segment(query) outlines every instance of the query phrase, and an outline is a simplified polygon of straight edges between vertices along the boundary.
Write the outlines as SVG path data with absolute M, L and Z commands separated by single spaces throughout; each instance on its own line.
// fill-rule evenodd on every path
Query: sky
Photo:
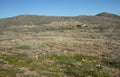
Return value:
M 107 12 L 116 14 L 120 15 L 120 0 L 0 0 L 0 18 L 10 17 L 20 15 L 26 14 L 39 15 L 56 16 L 70 16 L 87 15 L 95 15 L 102 12 Z

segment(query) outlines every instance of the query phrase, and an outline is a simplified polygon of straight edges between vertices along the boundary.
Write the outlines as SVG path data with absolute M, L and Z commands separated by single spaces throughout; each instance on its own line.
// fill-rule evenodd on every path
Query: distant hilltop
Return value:
M 103 12 L 101 13 L 96 15 L 96 16 L 100 16 L 112 18 L 119 18 L 120 20 L 120 16 L 118 15 L 113 14 L 105 12 Z

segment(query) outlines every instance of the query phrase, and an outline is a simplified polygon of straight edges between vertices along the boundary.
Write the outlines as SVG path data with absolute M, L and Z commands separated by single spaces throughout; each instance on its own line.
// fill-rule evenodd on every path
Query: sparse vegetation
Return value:
M 113 52 L 107 52 L 102 55 L 103 57 L 102 61 L 103 63 L 104 64 L 108 66 L 113 67 L 120 69 L 120 61 L 119 56 L 120 58 L 120 52 L 119 51 L 115 51 Z
M 120 54 L 119 49 L 120 51 L 120 43 L 119 38 L 120 38 L 119 34 L 120 34 L 119 26 L 120 24 L 118 19 L 114 18 L 112 19 L 108 17 L 102 17 L 101 15 L 93 16 L 87 16 L 65 17 L 60 17 L 34 16 L 29 15 L 25 16 L 19 16 L 7 19 L 2 20 L 1 18 L 0 23 L 4 21 L 5 26 L 1 26 L 1 23 L 0 26 L 0 77 L 120 77 L 120 59 L 119 61 Z M 8 21 L 13 21 L 13 23 L 5 23 Z

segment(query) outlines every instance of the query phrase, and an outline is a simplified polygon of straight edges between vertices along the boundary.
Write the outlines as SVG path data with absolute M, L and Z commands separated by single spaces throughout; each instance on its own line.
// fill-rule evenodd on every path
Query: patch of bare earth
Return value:
M 38 76 L 38 73 L 35 71 L 28 70 L 30 69 L 26 67 L 22 67 L 20 68 L 19 69 L 24 72 L 25 76 L 26 75 Z

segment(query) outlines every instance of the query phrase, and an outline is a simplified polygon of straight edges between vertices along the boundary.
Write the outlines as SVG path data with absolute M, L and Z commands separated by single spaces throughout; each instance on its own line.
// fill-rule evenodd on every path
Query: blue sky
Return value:
M 16 15 L 27 14 L 40 15 L 57 16 L 69 16 L 86 15 L 93 15 L 97 14 L 101 12 L 105 12 L 114 13 L 120 15 L 120 0 L 0 0 L 0 18 L 16 16 Z

